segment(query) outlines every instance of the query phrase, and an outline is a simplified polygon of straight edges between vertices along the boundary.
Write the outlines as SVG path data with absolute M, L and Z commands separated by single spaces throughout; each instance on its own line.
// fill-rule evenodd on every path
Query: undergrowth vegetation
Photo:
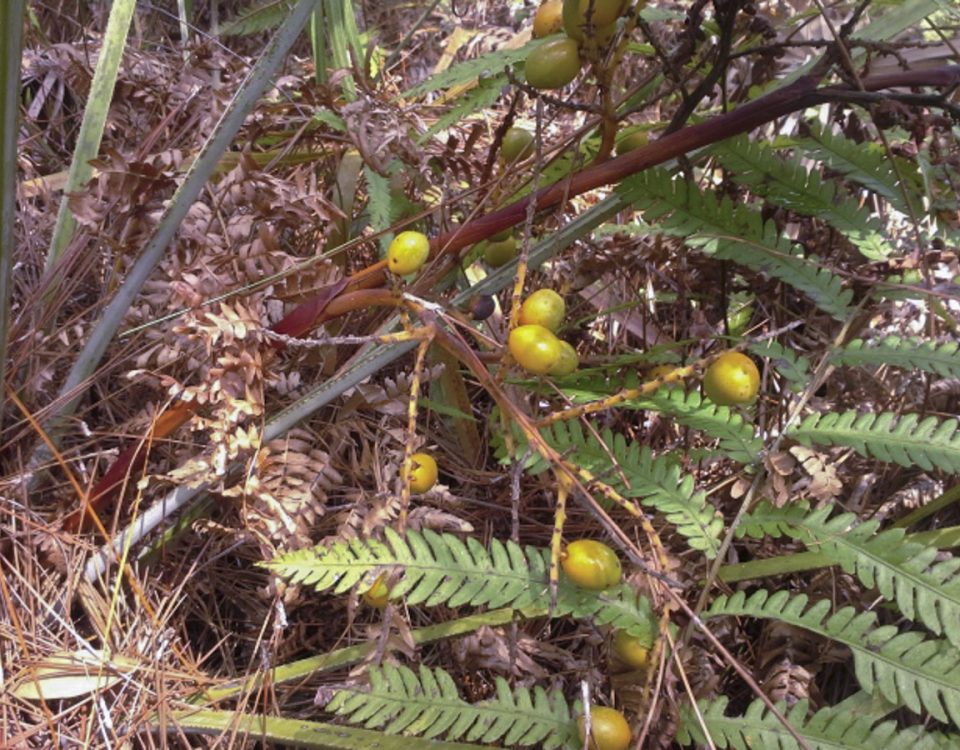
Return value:
M 9 747 L 581 748 L 942 749 L 960 747 L 960 414 L 959 9 L 944 0 L 841 1 L 826 8 L 817 0 L 548 0 L 543 10 L 524 0 L 413 3 L 340 0 L 134 4 L 13 1 L 1 10 L 0 368 L 5 391 L 0 421 L 0 746 Z

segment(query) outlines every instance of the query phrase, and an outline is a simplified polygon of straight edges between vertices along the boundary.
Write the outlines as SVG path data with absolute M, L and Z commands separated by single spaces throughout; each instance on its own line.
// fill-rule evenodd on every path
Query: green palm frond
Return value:
M 548 575 L 550 560 L 550 550 L 491 539 L 489 550 L 471 536 L 463 540 L 452 534 L 409 531 L 403 536 L 389 528 L 385 528 L 386 541 L 356 539 L 285 553 L 262 565 L 291 582 L 311 586 L 318 592 L 331 591 L 339 595 L 359 584 L 363 591 L 372 586 L 377 573 L 397 570 L 397 579 L 390 589 L 390 599 L 403 598 L 410 605 L 439 606 L 475 606 L 547 609 L 550 602 Z M 624 584 L 599 592 L 582 590 L 561 576 L 554 616 L 594 617 L 598 623 L 624 629 L 652 646 L 657 628 L 649 600 Z
M 666 170 L 645 170 L 625 180 L 618 189 L 624 197 L 644 212 L 644 219 L 661 232 L 683 238 L 687 245 L 719 258 L 732 261 L 764 273 L 793 287 L 810 297 L 820 309 L 842 321 L 848 316 L 852 291 L 843 288 L 841 279 L 826 268 L 816 256 L 805 257 L 789 239 L 779 234 L 773 221 L 764 221 L 759 210 L 743 204 L 736 204 L 727 197 L 720 199 L 715 192 L 690 185 L 682 179 L 674 179 Z
M 945 377 L 960 378 L 960 344 L 956 341 L 938 342 L 914 338 L 902 338 L 895 336 L 888 336 L 876 341 L 853 340 L 845 347 L 832 353 L 830 359 L 834 364 L 853 366 L 879 366 L 886 365 L 903 369 L 918 369 Z
M 809 701 L 801 700 L 788 710 L 782 703 L 779 707 L 791 725 L 813 750 L 946 750 L 960 746 L 960 735 L 944 735 L 920 726 L 901 729 L 896 722 L 877 715 L 859 716 L 854 713 L 833 708 L 821 709 L 809 717 Z M 724 714 L 729 700 L 722 697 L 713 701 L 700 701 L 699 708 L 710 737 L 717 747 L 738 750 L 799 750 L 799 744 L 760 699 L 751 703 L 744 715 L 731 717 Z M 703 730 L 688 703 L 681 708 L 681 723 L 678 739 L 683 744 L 707 745 Z
M 877 626 L 877 614 L 873 612 L 858 613 L 850 606 L 831 614 L 832 603 L 828 600 L 821 600 L 808 607 L 808 597 L 781 591 L 772 594 L 762 589 L 748 598 L 744 592 L 720 596 L 704 615 L 709 618 L 728 615 L 773 619 L 798 627 L 845 645 L 853 654 L 854 670 L 860 686 L 867 692 L 878 690 L 885 699 L 919 714 L 925 710 L 936 719 L 960 725 L 960 651 L 945 641 L 928 639 L 920 632 L 899 632 L 895 626 Z
M 804 445 L 840 445 L 852 448 L 864 456 L 909 467 L 918 466 L 928 471 L 936 469 L 951 473 L 960 473 L 960 435 L 957 419 L 940 420 L 934 417 L 921 418 L 919 414 L 869 413 L 859 414 L 853 410 L 842 413 L 812 414 L 799 425 L 791 429 L 785 434 Z
M 848 573 L 857 576 L 866 587 L 877 589 L 886 600 L 895 602 L 905 617 L 920 622 L 938 635 L 942 633 L 955 645 L 960 646 L 960 558 L 951 558 L 937 562 L 938 548 L 905 539 L 905 529 L 891 529 L 878 533 L 879 521 L 859 523 L 855 513 L 844 513 L 830 519 L 831 507 L 826 507 L 810 513 L 807 503 L 796 503 L 780 509 L 764 502 L 746 517 L 738 530 L 741 535 L 757 536 L 786 534 L 801 541 L 809 548 L 827 555 Z
M 768 144 L 750 140 L 746 135 L 723 141 L 712 149 L 726 168 L 731 171 L 736 182 L 749 187 L 755 193 L 774 203 L 797 213 L 815 217 L 828 223 L 852 242 L 870 260 L 886 259 L 892 250 L 883 237 L 880 221 L 867 207 L 850 197 L 837 193 L 833 184 L 822 179 L 818 169 L 809 170 L 803 166 L 799 157 L 779 154 Z
M 527 746 L 539 743 L 544 750 L 573 745 L 577 742 L 576 727 L 566 702 L 559 692 L 519 687 L 512 690 L 504 678 L 496 677 L 496 697 L 476 704 L 468 703 L 461 698 L 453 678 L 443 670 L 420 666 L 417 673 L 407 667 L 386 665 L 371 669 L 369 687 L 365 689 L 353 686 L 337 689 L 325 709 L 369 729 L 380 729 L 388 734 L 409 734 L 429 739 L 441 737 L 451 740 L 489 743 L 500 742 L 507 746 Z

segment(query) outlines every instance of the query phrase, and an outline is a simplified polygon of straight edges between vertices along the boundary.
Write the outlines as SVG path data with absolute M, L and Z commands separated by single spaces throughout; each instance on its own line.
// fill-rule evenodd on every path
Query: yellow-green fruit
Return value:
M 504 265 L 514 259 L 517 255 L 517 245 L 516 241 L 513 237 L 509 237 L 501 242 L 488 241 L 484 249 L 484 259 L 487 264 L 493 268 L 497 268 Z
M 631 730 L 623 714 L 613 708 L 591 706 L 591 734 L 589 746 L 592 750 L 625 750 L 629 747 L 631 738 Z M 581 716 L 578 720 L 578 729 L 581 743 L 585 741 L 585 717 Z
M 582 42 L 586 37 L 588 12 L 594 38 L 599 41 L 604 35 L 608 35 L 613 31 L 612 26 L 621 14 L 624 6 L 623 0 L 565 0 L 563 11 L 563 25 L 567 35 L 576 40 Z
M 622 571 L 620 563 L 614 551 L 604 543 L 591 539 L 573 541 L 567 545 L 561 564 L 566 575 L 578 586 L 591 590 L 603 590 L 619 583 Z
M 419 452 L 411 455 L 411 469 L 408 475 L 410 491 L 416 494 L 425 493 L 435 485 L 438 477 L 438 467 L 434 458 L 428 453 Z
M 533 374 L 542 375 L 548 374 L 556 366 L 562 355 L 561 342 L 551 331 L 541 325 L 521 325 L 511 331 L 508 338 L 508 347 L 511 354 L 519 365 L 525 370 Z
M 501 242 L 511 237 L 512 237 L 512 228 L 507 228 L 493 235 L 489 239 L 489 241 L 497 242 Z
M 739 352 L 729 351 L 722 354 L 706 370 L 703 381 L 705 395 L 717 405 L 731 405 L 742 404 L 752 401 L 759 391 L 760 372 L 751 358 Z
M 429 256 L 430 247 L 428 238 L 424 234 L 414 231 L 404 231 L 397 235 L 389 245 L 387 253 L 388 267 L 391 272 L 398 275 L 404 275 L 413 273 L 420 269 Z
M 554 332 L 558 330 L 563 321 L 566 312 L 564 300 L 558 293 L 551 289 L 541 289 L 534 292 L 522 303 L 519 315 L 519 321 L 521 325 L 533 324 L 542 326 Z
M 386 607 L 389 597 L 389 589 L 384 581 L 384 574 L 380 574 L 375 580 L 368 590 L 362 594 L 362 598 L 367 605 L 377 609 L 382 609 Z
M 560 31 L 563 27 L 562 12 L 563 0 L 548 0 L 540 5 L 537 10 L 534 17 L 532 34 L 533 38 L 541 38 Z
M 500 156 L 504 162 L 510 163 L 528 158 L 534 151 L 534 137 L 532 133 L 524 128 L 518 127 L 512 127 L 507 130 L 502 139 Z
M 548 40 L 530 53 L 526 59 L 525 74 L 528 83 L 536 89 L 559 89 L 571 82 L 577 75 L 582 65 L 576 41 L 567 37 Z
M 573 346 L 566 341 L 560 340 L 561 353 L 560 358 L 548 374 L 554 377 L 561 377 L 573 373 L 579 365 L 579 357 Z
M 617 154 L 620 155 L 647 145 L 649 142 L 649 134 L 645 131 L 635 130 L 625 134 L 617 140 L 616 149 Z
M 625 630 L 618 630 L 615 635 L 612 646 L 613 653 L 626 665 L 634 669 L 642 669 L 646 667 L 649 659 L 649 650 L 638 637 L 632 636 Z

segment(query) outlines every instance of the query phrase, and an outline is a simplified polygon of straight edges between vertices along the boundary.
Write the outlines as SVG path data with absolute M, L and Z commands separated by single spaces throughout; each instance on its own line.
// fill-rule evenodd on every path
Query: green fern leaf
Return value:
M 548 39 L 535 39 L 517 49 L 499 49 L 485 54 L 479 57 L 453 66 L 433 76 L 404 92 L 403 97 L 411 97 L 434 91 L 445 89 L 474 80 L 481 76 L 499 74 L 507 67 L 525 60 L 531 51 L 543 44 Z
M 905 188 L 913 205 L 921 206 L 920 196 L 917 191 L 916 168 L 900 158 L 897 163 L 901 174 L 909 178 L 906 183 L 902 183 L 881 145 L 876 143 L 857 143 L 816 124 L 809 124 L 809 137 L 800 141 L 797 145 L 811 157 L 821 161 L 831 168 L 843 174 L 846 178 L 858 183 L 888 200 L 902 213 L 909 213 L 904 201 Z
M 288 13 L 293 4 L 292 0 L 272 0 L 251 6 L 239 12 L 237 16 L 225 23 L 220 30 L 222 36 L 244 36 L 254 34 L 280 25 Z
M 680 424 L 703 432 L 719 440 L 720 450 L 733 460 L 743 463 L 753 463 L 762 448 L 762 441 L 754 435 L 754 426 L 744 419 L 740 411 L 718 406 L 703 398 L 696 391 L 685 391 L 681 388 L 662 388 L 653 394 L 642 399 L 624 401 L 620 406 L 627 408 L 655 411 L 671 418 Z M 604 399 L 623 389 L 631 389 L 640 386 L 639 376 L 632 371 L 626 377 L 610 380 L 594 373 L 580 374 L 563 385 L 563 392 L 575 403 L 585 403 Z
M 866 587 L 877 589 L 886 600 L 895 602 L 905 617 L 920 622 L 938 635 L 942 633 L 956 646 L 960 646 L 960 558 L 950 558 L 936 563 L 939 553 L 938 548 L 905 539 L 906 533 L 904 529 L 891 529 L 878 533 L 879 521 L 860 523 L 854 513 L 844 513 L 830 519 L 831 507 L 826 507 L 810 513 L 808 503 L 797 503 L 780 509 L 763 502 L 745 519 L 738 532 L 752 536 L 785 534 L 800 540 L 809 548 L 827 555 L 848 573 L 857 576 Z
M 813 750 L 945 750 L 958 747 L 960 735 L 943 735 L 918 726 L 901 730 L 895 722 L 876 715 L 860 716 L 852 712 L 830 708 L 821 709 L 808 718 L 809 703 L 802 700 L 788 710 L 782 702 L 778 707 L 791 725 Z M 799 750 L 799 744 L 760 699 L 751 703 L 744 716 L 729 717 L 725 715 L 728 699 L 722 697 L 713 701 L 700 701 L 699 709 L 710 737 L 717 747 L 739 750 Z M 681 706 L 681 724 L 677 739 L 683 744 L 707 745 L 707 739 L 689 703 Z
M 925 639 L 922 633 L 912 632 L 899 633 L 894 626 L 876 626 L 877 615 L 873 612 L 858 613 L 850 606 L 829 615 L 832 605 L 829 600 L 821 600 L 808 607 L 808 598 L 804 595 L 791 596 L 786 590 L 773 594 L 760 590 L 748 598 L 743 591 L 729 597 L 721 595 L 704 615 L 709 618 L 724 615 L 747 616 L 777 620 L 807 630 L 845 645 L 853 653 L 854 669 L 860 686 L 867 692 L 878 690 L 885 699 L 904 706 L 919 714 L 925 711 L 938 720 L 960 725 L 960 651 L 945 641 Z
M 880 222 L 868 209 L 852 199 L 838 194 L 831 183 L 822 180 L 817 170 L 808 171 L 797 157 L 780 156 L 768 144 L 751 141 L 746 135 L 723 141 L 712 149 L 726 168 L 731 171 L 736 182 L 751 188 L 753 192 L 779 205 L 801 214 L 812 216 L 827 222 L 852 242 L 870 260 L 882 260 L 888 258 L 893 249 L 883 239 Z
M 370 684 L 367 690 L 351 686 L 336 690 L 326 709 L 353 723 L 382 730 L 389 734 L 408 734 L 430 739 L 443 736 L 448 739 L 488 743 L 501 742 L 508 746 L 527 746 L 539 743 L 547 750 L 575 742 L 576 728 L 562 694 L 540 688 L 511 688 L 503 678 L 496 678 L 496 698 L 472 705 L 461 698 L 453 678 L 441 669 L 434 669 L 421 665 L 417 673 L 404 666 L 385 665 L 370 669 Z
M 938 420 L 934 417 L 922 418 L 916 414 L 896 415 L 892 413 L 871 413 L 859 414 L 850 411 L 843 413 L 812 414 L 799 425 L 786 432 L 788 436 L 807 446 L 815 444 L 849 446 L 864 456 L 872 456 L 882 461 L 897 463 L 907 467 L 918 466 L 928 471 L 939 469 L 951 473 L 960 473 L 960 435 L 957 419 Z
M 495 103 L 500 96 L 503 86 L 507 84 L 506 75 L 502 74 L 486 77 L 479 81 L 476 87 L 458 98 L 455 106 L 442 114 L 437 120 L 419 139 L 421 143 L 426 142 L 429 138 L 451 126 L 464 120 L 470 116 L 484 111 Z
M 810 365 L 808 359 L 785 347 L 774 339 L 751 345 L 748 350 L 757 356 L 767 360 L 786 381 L 790 389 L 797 392 L 806 387 L 810 381 Z
M 288 552 L 262 565 L 292 583 L 311 586 L 318 592 L 329 591 L 340 594 L 359 584 L 368 589 L 376 573 L 395 569 L 401 574 L 390 590 L 390 599 L 404 598 L 408 604 L 463 606 L 512 607 L 516 609 L 548 609 L 550 604 L 548 577 L 550 550 L 492 539 L 488 550 L 471 536 L 463 540 L 452 534 L 408 531 L 402 536 L 388 527 L 385 531 L 387 544 L 373 539 L 337 541 L 330 545 Z M 553 616 L 573 615 L 580 618 L 593 618 L 600 624 L 609 624 L 626 630 L 652 647 L 657 626 L 649 600 L 625 584 L 599 592 L 583 591 L 561 576 Z
M 625 437 L 608 429 L 604 430 L 598 440 L 594 431 L 585 431 L 578 421 L 557 422 L 540 433 L 550 445 L 574 464 L 586 470 L 625 497 L 639 498 L 643 504 L 660 512 L 687 540 L 690 547 L 704 552 L 712 560 L 719 551 L 719 538 L 724 528 L 723 519 L 708 501 L 705 492 L 697 490 L 692 475 L 682 475 L 677 460 L 670 456 L 654 457 L 649 448 L 635 442 L 628 442 Z M 535 475 L 549 469 L 549 464 L 537 455 L 525 466 L 528 472 Z M 512 459 L 507 455 L 505 441 L 498 440 L 495 447 L 497 457 L 505 463 Z M 522 434 L 518 429 L 514 436 L 515 444 L 526 445 Z
M 804 257 L 788 238 L 779 235 L 772 221 L 764 222 L 759 211 L 745 205 L 737 205 L 727 198 L 719 200 L 714 192 L 693 187 L 663 170 L 648 170 L 626 179 L 618 189 L 625 198 L 644 211 L 644 219 L 662 232 L 683 238 L 687 245 L 714 256 L 741 264 L 766 274 L 796 288 L 811 298 L 818 307 L 839 320 L 844 320 L 848 316 L 852 291 L 843 288 L 841 279 L 829 271 L 816 256 Z
M 866 342 L 860 339 L 852 341 L 843 349 L 832 353 L 830 358 L 833 364 L 855 366 L 879 366 L 886 365 L 906 369 L 919 369 L 945 377 L 960 378 L 960 343 L 953 341 L 941 343 L 919 339 L 902 339 L 896 336 L 889 336 L 878 341 Z
M 388 229 L 393 223 L 394 208 L 388 179 L 375 171 L 365 164 L 363 170 L 367 187 L 368 201 L 366 209 L 370 229 L 377 232 Z M 382 238 L 381 243 L 384 247 L 388 246 L 387 238 Z

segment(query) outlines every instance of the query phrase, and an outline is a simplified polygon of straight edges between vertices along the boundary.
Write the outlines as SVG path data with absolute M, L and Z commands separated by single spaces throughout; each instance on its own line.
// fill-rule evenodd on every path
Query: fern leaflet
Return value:
M 733 173 L 736 182 L 748 186 L 756 193 L 779 205 L 801 214 L 814 216 L 827 222 L 852 242 L 870 260 L 885 260 L 893 250 L 884 241 L 879 220 L 864 206 L 860 205 L 850 198 L 838 196 L 832 183 L 824 182 L 816 170 L 807 171 L 797 157 L 778 156 L 768 144 L 753 142 L 745 135 L 722 142 L 713 148 L 723 165 Z
M 525 60 L 531 51 L 543 44 L 548 39 L 536 39 L 517 49 L 502 48 L 485 54 L 477 58 L 452 66 L 404 92 L 404 98 L 444 89 L 470 81 L 484 75 L 501 73 L 506 67 Z
M 484 111 L 495 103 L 499 97 L 503 86 L 508 82 L 505 75 L 501 74 L 486 77 L 480 80 L 474 89 L 458 97 L 455 106 L 442 114 L 437 120 L 418 140 L 422 143 L 428 141 L 433 135 L 444 130 L 454 124 L 464 120 L 469 116 Z
M 859 716 L 855 713 L 825 707 L 808 718 L 809 706 L 807 700 L 801 700 L 788 711 L 783 703 L 779 707 L 791 725 L 813 750 L 941 750 L 958 747 L 960 736 L 934 733 L 921 726 L 900 729 L 894 721 L 884 721 L 882 715 Z M 728 700 L 722 697 L 712 702 L 700 701 L 699 708 L 710 736 L 717 747 L 739 750 L 799 750 L 799 744 L 760 699 L 750 704 L 744 716 L 729 717 L 724 714 Z M 678 738 L 681 743 L 707 746 L 706 738 L 688 703 L 681 708 L 681 725 Z
M 337 689 L 325 709 L 343 717 L 352 723 L 394 734 L 404 733 L 429 739 L 442 736 L 449 740 L 479 741 L 485 743 L 501 742 L 507 746 L 527 746 L 539 743 L 546 750 L 576 744 L 576 728 L 565 700 L 559 692 L 519 687 L 512 689 L 502 677 L 496 677 L 496 697 L 476 704 L 467 703 L 460 696 L 453 678 L 443 670 L 420 666 L 417 673 L 404 666 L 385 665 L 371 669 L 369 690 L 363 690 L 353 686 Z
M 680 179 L 675 180 L 665 170 L 647 170 L 625 180 L 618 189 L 626 199 L 644 211 L 644 218 L 662 232 L 684 238 L 686 244 L 722 259 L 731 260 L 764 273 L 794 287 L 809 296 L 819 308 L 841 321 L 848 316 L 852 291 L 843 288 L 841 279 L 829 271 L 816 256 L 804 257 L 789 239 L 778 234 L 773 221 L 764 221 L 759 211 L 745 205 L 737 205 L 727 198 L 719 200 L 713 191 L 702 191 Z
M 889 336 L 880 340 L 867 342 L 859 339 L 850 342 L 845 348 L 832 353 L 830 358 L 833 364 L 859 366 L 876 366 L 887 365 L 904 369 L 919 369 L 945 377 L 960 378 L 960 343 L 953 341 L 941 343 L 913 338 L 903 339 L 896 336 Z
M 809 137 L 797 144 L 812 157 L 824 162 L 828 166 L 888 200 L 902 213 L 908 213 L 900 181 L 881 145 L 872 143 L 856 143 L 819 125 L 809 124 Z M 921 205 L 913 185 L 909 184 L 903 186 L 908 192 L 911 202 L 916 206 Z M 916 170 L 903 160 L 899 160 L 898 165 L 903 174 L 916 175 Z
M 909 467 L 918 466 L 928 471 L 937 468 L 950 473 L 960 473 L 960 433 L 956 419 L 940 420 L 934 417 L 921 418 L 916 414 L 897 415 L 889 412 L 859 414 L 850 411 L 843 413 L 812 414 L 799 425 L 787 431 L 790 437 L 809 447 L 814 444 L 849 446 L 862 455 Z
M 762 358 L 766 359 L 787 382 L 789 388 L 795 392 L 803 389 L 810 381 L 810 365 L 807 358 L 784 346 L 775 340 L 771 339 L 764 342 L 751 345 L 748 350 Z
M 269 2 L 265 2 L 248 7 L 239 12 L 237 16 L 225 23 L 219 32 L 224 36 L 241 36 L 254 34 L 280 25 L 293 5 L 293 0 L 270 0 Z
M 598 439 L 593 431 L 585 432 L 578 421 L 556 423 L 544 429 L 541 434 L 550 445 L 569 460 L 626 497 L 639 498 L 644 505 L 656 509 L 686 538 L 690 547 L 702 551 L 712 560 L 719 550 L 719 538 L 723 530 L 723 519 L 708 501 L 705 492 L 697 490 L 692 476 L 682 474 L 678 463 L 671 455 L 654 457 L 650 449 L 635 442 L 628 442 L 624 436 L 609 429 L 603 430 Z M 526 468 L 530 473 L 537 474 L 549 469 L 549 464 L 537 455 Z M 510 460 L 503 440 L 496 443 L 498 458 L 505 462 Z M 515 435 L 516 442 L 525 445 L 519 429 Z
M 642 399 L 623 401 L 620 407 L 655 411 L 670 417 L 683 425 L 703 432 L 719 440 L 720 450 L 733 460 L 742 463 L 751 463 L 755 461 L 762 447 L 762 441 L 754 435 L 754 426 L 744 419 L 739 411 L 716 405 L 702 398 L 699 393 L 678 388 L 662 388 L 653 394 Z M 639 378 L 634 372 L 614 383 L 596 374 L 577 375 L 561 387 L 565 395 L 575 403 L 603 400 L 623 389 L 636 388 L 640 383 Z
M 936 563 L 938 548 L 905 539 L 906 532 L 902 529 L 891 529 L 878 533 L 879 521 L 858 522 L 855 513 L 845 513 L 829 519 L 831 508 L 826 507 L 809 514 L 807 503 L 798 503 L 780 509 L 763 502 L 747 517 L 737 532 L 753 536 L 767 534 L 778 536 L 782 533 L 801 540 L 807 547 L 828 555 L 848 573 L 856 575 L 865 586 L 877 589 L 886 600 L 895 601 L 903 615 L 912 620 L 918 620 L 939 636 L 942 632 L 956 646 L 960 646 L 960 558 L 950 558 Z
M 460 606 L 476 606 L 548 609 L 550 601 L 548 578 L 550 550 L 491 539 L 489 551 L 471 536 L 463 540 L 452 534 L 408 531 L 402 536 L 390 528 L 385 528 L 386 543 L 374 539 L 337 541 L 330 545 L 288 552 L 263 565 L 290 582 L 312 586 L 317 591 L 345 592 L 357 584 L 368 589 L 378 573 L 398 569 L 398 579 L 390 589 L 390 600 L 404 598 L 408 604 Z M 572 615 L 581 618 L 593 617 L 600 625 L 610 625 L 626 630 L 652 646 L 657 627 L 649 600 L 624 583 L 600 592 L 584 591 L 561 576 L 554 616 Z
M 706 616 L 734 615 L 773 619 L 796 626 L 843 644 L 852 651 L 855 673 L 861 687 L 868 692 L 877 689 L 886 700 L 903 705 L 918 714 L 925 710 L 938 720 L 960 725 L 960 652 L 945 641 L 926 639 L 922 633 L 914 632 L 899 633 L 894 626 L 876 626 L 877 615 L 873 612 L 858 613 L 851 607 L 844 608 L 829 616 L 831 601 L 821 600 L 809 607 L 806 595 L 792 596 L 784 590 L 773 594 L 760 590 L 748 598 L 741 591 L 730 597 L 722 595 L 711 606 Z

